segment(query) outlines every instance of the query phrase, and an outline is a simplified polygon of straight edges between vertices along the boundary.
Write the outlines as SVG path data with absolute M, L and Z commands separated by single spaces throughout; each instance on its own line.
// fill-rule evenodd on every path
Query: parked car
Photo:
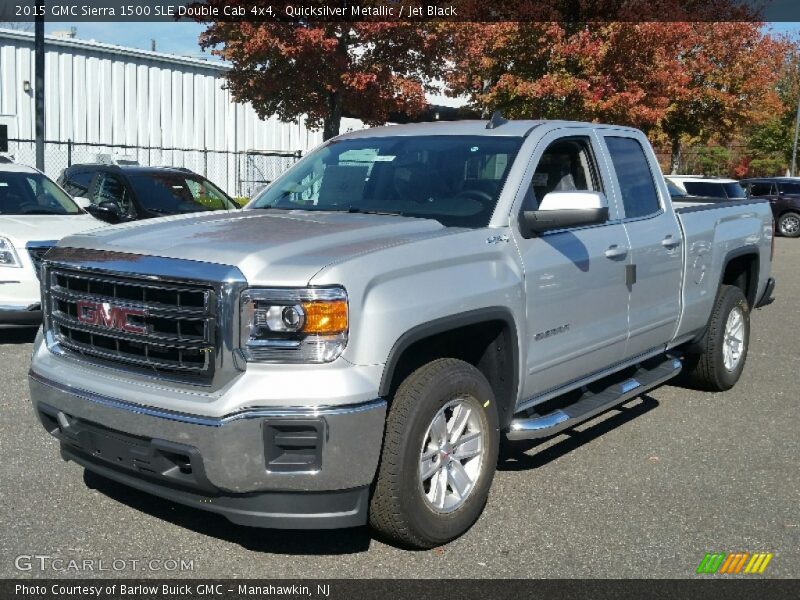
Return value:
M 171 167 L 147 167 L 136 165 L 81 164 L 69 167 L 63 171 L 58 181 L 72 196 L 88 198 L 87 210 L 96 217 L 110 223 L 116 223 L 163 216 L 213 210 L 234 210 L 238 208 L 231 198 L 207 179 L 186 169 Z
M 744 199 L 747 197 L 743 188 L 737 180 L 731 179 L 702 177 L 702 176 L 669 175 L 665 178 L 680 189 L 688 196 L 702 197 L 709 200 L 714 199 L 727 200 Z
M 769 200 L 775 220 L 777 233 L 786 237 L 800 237 L 800 178 L 780 177 L 773 178 L 761 178 L 747 179 L 742 181 L 749 197 Z
M 684 190 L 668 179 L 665 179 L 665 183 L 667 187 L 668 192 L 673 200 L 681 200 L 685 199 L 689 196 Z
M 43 267 L 46 295 L 44 332 L 36 342 L 30 374 L 32 405 L 46 430 L 60 441 L 62 456 L 115 481 L 252 526 L 296 528 L 371 526 L 402 545 L 427 548 L 446 543 L 467 530 L 482 513 L 495 471 L 501 434 L 513 440 L 545 438 L 571 428 L 686 371 L 689 382 L 718 392 L 734 387 L 744 369 L 750 338 L 750 311 L 771 300 L 772 216 L 767 202 L 695 204 L 675 210 L 655 156 L 643 132 L 625 127 L 555 121 L 507 121 L 493 117 L 491 121 L 429 123 L 368 129 L 338 136 L 301 160 L 238 213 L 182 217 L 69 237 L 49 253 Z
M 55 183 L 36 169 L 16 164 L 10 161 L 2 161 L 0 165 L 0 328 L 38 326 L 42 320 L 38 271 L 42 257 L 61 237 L 99 227 L 105 224 L 85 212 Z

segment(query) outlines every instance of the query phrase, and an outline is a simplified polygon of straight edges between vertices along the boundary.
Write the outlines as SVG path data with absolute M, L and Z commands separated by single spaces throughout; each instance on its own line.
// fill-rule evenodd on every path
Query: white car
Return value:
M 36 169 L 12 163 L 2 162 L 0 166 L 0 328 L 37 326 L 41 322 L 40 289 L 38 277 L 38 264 L 45 252 L 63 237 L 106 225 L 86 212 L 58 185 Z
M 737 180 L 731 179 L 711 177 L 680 175 L 666 175 L 667 182 L 675 185 L 685 194 L 691 197 L 716 198 L 722 200 L 737 200 L 746 199 L 747 196 L 743 187 Z M 689 200 L 687 199 L 681 198 L 681 200 Z

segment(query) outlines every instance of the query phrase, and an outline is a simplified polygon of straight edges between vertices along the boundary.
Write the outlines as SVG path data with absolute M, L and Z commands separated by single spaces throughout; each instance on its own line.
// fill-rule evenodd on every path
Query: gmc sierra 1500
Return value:
M 264 527 L 331 528 L 366 524 L 407 546 L 428 547 L 445 543 L 467 530 L 483 510 L 496 466 L 501 435 L 517 440 L 552 436 L 671 379 L 683 369 L 690 380 L 711 391 L 731 388 L 743 372 L 748 347 L 750 310 L 771 300 L 772 215 L 766 201 L 673 205 L 653 151 L 642 132 L 622 127 L 555 121 L 507 121 L 497 117 L 488 122 L 455 122 L 374 128 L 331 139 L 270 185 L 241 212 L 169 217 L 69 237 L 48 253 L 43 265 L 44 326 L 35 346 L 30 376 L 33 406 L 45 428 L 60 441 L 62 456 L 107 477 L 174 501 L 221 514 L 233 522 Z

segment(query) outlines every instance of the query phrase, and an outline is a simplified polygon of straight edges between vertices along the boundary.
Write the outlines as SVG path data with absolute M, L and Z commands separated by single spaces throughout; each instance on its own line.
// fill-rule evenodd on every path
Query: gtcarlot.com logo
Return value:
M 194 559 L 172 558 L 64 558 L 47 555 L 29 554 L 16 556 L 14 563 L 15 567 L 18 571 L 66 572 L 98 572 L 131 571 L 151 571 L 155 572 L 194 571 Z
M 752 553 L 747 552 L 725 553 L 706 553 L 696 570 L 696 574 L 762 574 L 774 556 L 772 553 Z

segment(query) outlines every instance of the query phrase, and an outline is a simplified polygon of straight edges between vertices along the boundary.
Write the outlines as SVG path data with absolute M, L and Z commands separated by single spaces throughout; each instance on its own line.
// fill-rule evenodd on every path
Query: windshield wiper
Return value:
M 392 216 L 405 216 L 403 212 L 397 211 L 386 211 L 372 210 L 356 207 L 350 206 L 347 211 L 348 213 L 359 214 L 387 215 Z
M 34 209 L 20 213 L 18 214 L 23 215 L 64 215 L 70 213 L 58 212 L 45 209 Z

